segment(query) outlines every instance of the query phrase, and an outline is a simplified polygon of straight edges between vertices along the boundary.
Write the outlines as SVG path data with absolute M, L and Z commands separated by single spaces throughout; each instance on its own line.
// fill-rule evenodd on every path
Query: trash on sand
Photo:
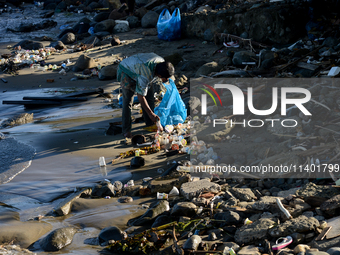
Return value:
M 165 193 L 161 193 L 157 192 L 157 199 L 164 200 L 164 199 L 168 199 L 168 197 L 169 195 Z
M 178 188 L 174 186 L 172 190 L 169 192 L 169 196 L 179 196 L 179 194 L 180 194 L 178 189 L 176 189 Z
M 281 238 L 277 239 L 276 244 L 272 246 L 272 250 L 279 250 L 287 246 L 292 243 L 293 240 L 291 236 L 286 236 L 288 237 L 279 237 Z M 283 240 L 279 243 L 278 242 L 279 240 Z
M 99 166 L 102 166 L 100 167 L 105 166 L 106 166 L 105 159 L 104 157 L 99 157 Z
M 332 67 L 328 73 L 328 76 L 333 76 L 331 77 L 338 75 L 340 72 L 340 67 Z

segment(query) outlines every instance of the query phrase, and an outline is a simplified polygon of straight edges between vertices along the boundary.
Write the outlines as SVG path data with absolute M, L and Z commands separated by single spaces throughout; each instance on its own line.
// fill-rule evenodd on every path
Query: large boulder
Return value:
M 83 70 L 91 68 L 96 67 L 96 63 L 94 59 L 85 55 L 81 55 L 76 62 L 76 63 L 73 68 L 73 70 L 74 72 L 83 71 Z
M 99 243 L 103 243 L 107 242 L 111 240 L 119 241 L 124 239 L 124 234 L 118 227 L 114 226 L 113 227 L 109 227 L 105 228 L 99 233 L 98 238 Z
M 14 45 L 14 47 L 21 46 L 22 49 L 29 50 L 38 50 L 45 47 L 44 46 L 41 42 L 40 42 L 29 40 L 22 40 L 24 41 L 20 41 L 18 44 Z
M 265 219 L 260 219 L 256 221 L 251 224 L 248 224 L 244 225 L 238 229 L 237 230 L 234 237 L 237 244 L 247 244 L 253 242 L 257 242 L 263 240 L 267 235 L 268 231 L 275 223 L 273 220 L 264 218 Z
M 148 209 L 144 214 L 136 219 L 129 220 L 128 225 L 133 226 L 140 226 L 146 223 L 149 223 L 155 220 L 161 214 L 170 210 L 170 206 L 168 201 L 164 200 L 160 200 L 154 207 Z
M 61 50 L 65 48 L 66 48 L 66 47 L 63 42 L 59 41 L 55 41 L 57 42 L 52 42 L 49 46 L 49 47 L 53 47 L 57 50 Z
M 150 11 L 146 13 L 141 20 L 141 24 L 143 28 L 152 28 L 156 27 L 158 20 L 159 15 L 158 13 L 153 11 Z
M 109 12 L 100 12 L 100 13 L 96 15 L 93 19 L 95 22 L 100 22 L 108 19 L 110 14 Z
M 115 65 L 109 65 L 111 66 L 106 66 L 101 69 L 98 75 L 99 80 L 111 80 L 116 78 L 117 72 L 117 66 Z
M 116 9 L 112 11 L 109 16 L 109 19 L 114 20 L 118 20 L 123 18 L 127 16 L 127 13 L 125 11 L 121 12 L 117 12 L 119 11 Z
M 115 27 L 115 23 L 116 24 L 114 20 L 110 19 L 106 20 L 105 20 L 96 24 L 94 28 L 94 32 L 96 33 L 98 32 L 105 31 L 112 32 L 114 27 Z
M 110 182 L 104 181 L 98 184 L 95 184 L 92 190 L 92 196 L 101 197 L 109 196 L 111 197 L 115 196 L 115 192 L 114 187 Z
M 76 228 L 72 227 L 67 227 L 63 228 L 60 228 L 53 231 L 45 237 L 41 239 L 39 243 L 41 247 L 44 251 L 58 251 L 70 244 L 71 244 L 72 241 L 75 233 L 77 232 Z
M 189 202 L 178 202 L 173 208 L 171 212 L 171 215 L 174 216 L 186 216 L 191 217 L 195 215 L 196 215 L 197 206 L 193 203 Z
M 75 42 L 76 38 L 74 34 L 70 32 L 66 34 L 59 40 L 63 43 L 66 44 L 71 44 Z
M 116 20 L 116 24 L 113 29 L 113 32 L 116 33 L 121 33 L 128 32 L 130 29 L 128 21 L 126 21 Z
M 126 21 L 130 22 L 129 23 L 129 27 L 131 28 L 135 28 L 140 26 L 140 22 L 138 18 L 139 17 L 134 16 L 130 16 L 126 18 Z
M 206 76 L 213 72 L 217 72 L 221 70 L 222 66 L 220 66 L 217 62 L 213 61 L 208 63 L 207 63 L 200 67 L 197 71 L 195 77 L 200 77 L 202 75 Z
M 203 179 L 203 180 L 191 182 L 189 182 L 182 184 L 180 191 L 180 192 L 187 200 L 191 200 L 192 198 L 196 197 L 201 193 L 205 191 L 205 192 L 209 192 L 218 193 L 221 189 L 220 185 L 213 183 L 206 179 Z
M 307 232 L 315 230 L 320 225 L 318 220 L 317 219 L 313 217 L 309 217 L 309 218 L 303 215 L 302 215 L 297 218 L 296 218 L 286 221 L 282 224 L 270 229 L 269 233 L 271 236 L 276 238 L 279 237 L 290 235 L 296 232 L 301 233 Z

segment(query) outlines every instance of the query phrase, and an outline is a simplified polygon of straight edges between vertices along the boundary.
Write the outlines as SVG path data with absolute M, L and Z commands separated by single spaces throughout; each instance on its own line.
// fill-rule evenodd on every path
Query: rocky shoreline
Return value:
M 72 87 L 72 82 L 81 88 L 90 83 L 98 87 L 108 86 L 98 94 L 115 110 L 118 104 L 111 85 L 98 84 L 103 81 L 109 83 L 115 79 L 117 64 L 127 56 L 140 52 L 154 51 L 173 63 L 176 69 L 176 84 L 191 116 L 184 125 L 192 128 L 175 127 L 165 135 L 164 139 L 182 139 L 177 150 L 164 143 L 153 155 L 161 155 L 157 161 L 149 155 L 144 157 L 151 163 L 134 172 L 145 171 L 153 164 L 153 175 L 141 174 L 134 181 L 109 179 L 56 195 L 38 215 L 26 221 L 20 219 L 19 209 L 0 201 L 1 244 L 0 254 L 27 254 L 71 251 L 67 250 L 79 233 L 83 234 L 83 244 L 93 247 L 87 251 L 98 253 L 163 254 L 219 254 L 258 255 L 263 254 L 335 255 L 340 253 L 339 151 L 339 86 L 337 79 L 339 72 L 339 21 L 334 13 L 337 5 L 333 0 L 327 5 L 297 1 L 246 2 L 212 1 L 205 3 L 197 1 L 136 1 L 137 8 L 134 15 L 129 16 L 118 11 L 119 1 L 47 1 L 23 6 L 0 2 L 2 17 L 28 15 L 42 22 L 13 23 L 6 27 L 8 35 L 24 36 L 25 40 L 1 50 L 1 65 L 4 93 L 16 86 L 16 78 L 38 72 L 44 76 L 34 85 Z M 253 118 L 262 124 L 269 118 L 280 120 L 274 124 L 267 123 L 257 128 L 228 123 L 212 130 L 213 119 L 227 120 L 242 123 L 242 118 L 234 115 L 232 94 L 228 91 L 221 91 L 221 106 L 210 100 L 207 104 L 207 116 L 198 116 L 202 84 L 226 83 L 232 76 L 244 95 L 250 95 L 244 77 L 252 78 L 254 107 L 262 110 L 271 108 L 273 87 L 302 87 L 312 93 L 312 100 L 305 104 L 312 117 L 303 114 L 297 107 L 285 109 L 283 113 L 298 124 L 292 128 L 282 126 L 282 105 L 268 117 L 258 117 L 246 109 L 247 123 Z M 158 40 L 156 27 L 159 14 L 165 7 L 172 11 L 177 7 L 182 11 L 182 41 L 167 42 Z M 118 208 L 113 214 L 120 210 L 120 205 L 133 205 L 132 213 L 123 212 L 125 216 L 116 221 L 86 224 L 86 217 L 81 220 L 67 217 L 78 215 L 90 208 L 96 207 L 110 215 L 112 208 Z M 288 175 L 282 173 L 246 174 L 238 172 L 243 166 L 260 167 L 269 165 L 293 166 L 301 172 Z M 215 165 L 235 167 L 237 173 L 221 174 L 207 172 L 196 174 L 191 167 Z M 120 155 L 129 148 L 131 156 L 136 151 L 116 137 L 111 154 Z M 57 21 L 68 14 L 71 18 L 62 24 Z M 152 133 L 149 141 L 163 139 Z M 159 169 L 160 161 L 169 161 L 163 169 Z M 34 124 L 42 122 L 29 115 Z M 269 81 L 263 78 L 285 78 Z M 10 127 L 3 126 L 4 130 L 10 133 Z M 131 163 L 127 155 L 124 164 Z M 74 148 L 80 150 L 92 145 Z M 0 138 L 0 143 L 7 139 Z

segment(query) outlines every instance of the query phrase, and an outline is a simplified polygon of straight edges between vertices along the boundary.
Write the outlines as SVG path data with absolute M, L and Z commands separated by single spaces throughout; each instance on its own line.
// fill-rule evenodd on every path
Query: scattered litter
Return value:
M 277 239 L 276 244 L 272 246 L 272 250 L 279 250 L 284 248 L 293 242 L 293 240 L 291 236 L 286 236 L 288 237 L 279 237 L 281 238 Z M 279 244 L 279 242 L 281 239 L 282 241 Z

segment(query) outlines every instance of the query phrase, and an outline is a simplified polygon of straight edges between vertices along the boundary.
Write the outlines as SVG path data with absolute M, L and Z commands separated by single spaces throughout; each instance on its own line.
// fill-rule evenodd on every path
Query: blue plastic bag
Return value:
M 179 39 L 181 36 L 181 21 L 180 12 L 179 8 L 176 8 L 172 14 L 171 16 L 169 12 L 166 8 L 165 8 L 159 16 L 157 25 L 158 37 L 160 39 L 169 41 Z
M 170 85 L 166 85 L 167 90 L 161 102 L 158 107 L 156 107 L 154 111 L 156 115 L 160 116 L 160 121 L 162 125 L 162 126 L 169 125 L 176 125 L 184 122 L 187 116 L 187 111 L 184 103 L 180 96 L 175 84 L 172 79 L 169 79 Z

